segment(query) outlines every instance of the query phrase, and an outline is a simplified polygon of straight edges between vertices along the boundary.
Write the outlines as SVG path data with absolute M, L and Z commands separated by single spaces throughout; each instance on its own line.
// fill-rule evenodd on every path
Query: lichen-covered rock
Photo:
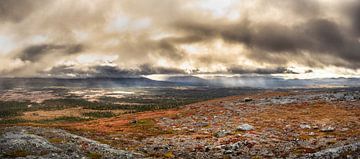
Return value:
M 230 134 L 230 131 L 225 130 L 221 130 L 217 132 L 214 134 L 215 137 L 220 138 L 224 137 Z
M 325 132 L 331 132 L 335 131 L 335 127 L 331 126 L 325 126 L 321 128 L 320 131 Z
M 140 154 L 122 150 L 112 148 L 111 146 L 104 144 L 98 142 L 84 137 L 72 134 L 63 130 L 57 129 L 46 128 L 32 127 L 10 127 L 6 128 L 4 133 L 0 139 L 0 158 L 13 157 L 20 157 L 28 159 L 49 158 L 87 158 L 90 156 L 96 156 L 102 158 L 120 158 L 124 159 L 139 158 L 144 157 Z
M 239 131 L 249 131 L 254 129 L 255 128 L 251 125 L 247 124 L 241 124 L 243 125 L 239 125 L 236 129 Z
M 355 158 L 360 157 L 360 142 L 355 143 L 351 144 L 348 145 L 331 148 L 314 153 L 305 155 L 306 156 L 301 157 L 301 159 L 316 158 L 330 158 L 328 159 L 337 158 Z

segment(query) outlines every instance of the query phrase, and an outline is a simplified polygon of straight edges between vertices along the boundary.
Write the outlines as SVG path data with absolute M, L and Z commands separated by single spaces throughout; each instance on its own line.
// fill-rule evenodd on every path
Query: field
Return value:
M 81 157 L 92 158 L 141 158 L 145 157 L 162 158 L 256 158 L 290 157 L 319 158 L 329 155 L 335 157 L 358 156 L 360 148 L 360 88 L 284 89 L 215 88 L 190 87 L 94 88 L 73 88 L 11 89 L 0 91 L 0 125 L 2 137 L 0 144 L 2 158 L 25 157 L 30 155 L 47 157 L 52 156 L 56 158 L 77 158 Z M 35 149 L 23 143 L 28 143 L 38 145 Z M 74 150 L 68 153 L 69 148 Z

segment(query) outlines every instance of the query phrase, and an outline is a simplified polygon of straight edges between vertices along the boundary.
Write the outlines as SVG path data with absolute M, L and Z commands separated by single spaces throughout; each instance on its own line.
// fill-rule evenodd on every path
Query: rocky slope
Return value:
M 19 157 L 32 158 L 141 158 L 145 157 L 156 158 L 360 158 L 360 93 L 357 89 L 340 91 L 308 90 L 268 91 L 258 92 L 212 100 L 188 105 L 175 109 L 152 111 L 121 115 L 114 117 L 74 123 L 59 123 L 52 125 L 37 125 L 57 128 L 23 127 L 25 126 L 8 127 L 3 130 L 0 145 L 1 158 Z
M 136 158 L 142 157 L 142 155 L 126 151 L 115 149 L 106 144 L 102 144 L 96 141 L 76 135 L 67 132 L 63 130 L 57 129 L 48 128 L 30 127 L 10 127 L 5 129 L 1 138 L 0 139 L 0 150 L 1 158 L 10 158 L 14 157 L 30 159 L 37 158 L 50 158 L 57 159 L 61 158 L 65 159 L 74 158 Z

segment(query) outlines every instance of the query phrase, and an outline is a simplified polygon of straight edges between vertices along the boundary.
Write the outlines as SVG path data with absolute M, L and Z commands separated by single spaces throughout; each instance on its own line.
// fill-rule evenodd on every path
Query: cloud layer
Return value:
M 90 2 L 85 0 L 74 1 L 66 0 L 49 1 L 45 0 L 32 1 L 28 0 L 17 1 L 11 0 L 0 0 L 0 63 L 0 76 L 54 76 L 58 77 L 97 76 L 113 77 L 156 74 L 209 74 L 214 73 L 237 74 L 287 74 L 291 75 L 314 74 L 327 72 L 330 76 L 339 75 L 360 76 L 360 1 L 352 0 L 337 1 L 333 0 L 291 0 L 287 1 L 265 0 L 246 0 L 242 1 L 230 0 L 191 0 L 185 1 L 175 0 L 171 1 L 151 0 L 139 2 L 131 0 L 95 0 Z

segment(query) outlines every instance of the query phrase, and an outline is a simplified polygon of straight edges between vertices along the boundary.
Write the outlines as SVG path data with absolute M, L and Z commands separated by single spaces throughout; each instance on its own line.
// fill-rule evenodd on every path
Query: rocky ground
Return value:
M 355 90 L 338 90 L 334 91 L 304 90 L 267 91 L 223 98 L 187 105 L 176 109 L 153 111 L 130 114 L 124 114 L 116 117 L 73 123 L 61 123 L 46 125 L 29 123 L 3 129 L 3 134 L 0 140 L 1 157 L 12 157 L 16 154 L 30 158 L 125 158 L 141 158 L 145 157 L 154 158 L 360 158 L 360 91 Z M 39 128 L 39 126 L 54 127 L 56 128 Z
M 326 156 L 339 157 L 359 157 L 360 129 L 359 111 L 360 105 L 359 101 L 360 93 L 356 91 L 354 92 L 317 93 L 309 92 L 304 92 L 291 94 L 287 93 L 267 93 L 257 94 L 247 97 L 235 97 L 208 102 L 187 106 L 180 117 L 176 118 L 162 118 L 157 121 L 164 127 L 170 127 L 179 134 L 168 137 L 156 137 L 146 139 L 146 142 L 156 146 L 150 150 L 156 149 L 158 147 L 172 150 L 175 156 L 180 156 L 186 158 L 206 158 L 210 157 L 221 158 L 224 156 L 237 158 L 264 157 L 272 158 L 275 157 L 286 157 L 295 158 L 304 156 L 317 158 Z
M 10 127 L 5 129 L 0 140 L 0 148 L 1 158 L 11 158 L 15 157 L 20 158 L 26 158 L 30 159 L 35 158 L 51 158 L 55 159 L 62 158 L 122 158 L 139 158 L 143 157 L 141 154 L 115 149 L 106 144 L 102 144 L 96 141 L 76 135 L 70 133 L 63 130 L 50 128 L 30 127 L 25 127 Z

